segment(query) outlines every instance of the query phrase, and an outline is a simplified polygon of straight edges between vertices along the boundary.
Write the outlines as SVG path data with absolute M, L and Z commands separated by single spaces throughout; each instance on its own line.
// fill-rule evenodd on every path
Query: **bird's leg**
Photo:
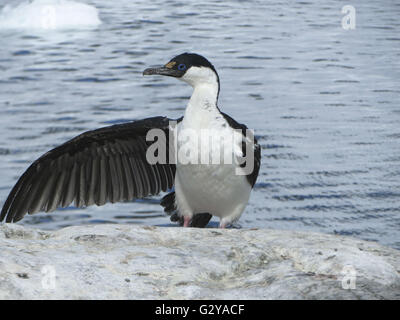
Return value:
M 221 222 L 219 226 L 219 228 L 224 229 L 226 228 L 227 224 L 228 223 L 223 223 Z
M 187 216 L 184 216 L 184 222 L 183 227 L 189 227 L 191 220 L 191 218 Z

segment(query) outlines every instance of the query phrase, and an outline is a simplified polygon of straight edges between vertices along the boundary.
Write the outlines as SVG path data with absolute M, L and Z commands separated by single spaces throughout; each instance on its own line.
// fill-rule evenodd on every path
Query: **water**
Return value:
M 239 222 L 242 228 L 254 227 L 301 230 L 350 235 L 358 238 L 372 240 L 400 249 L 400 107 L 399 103 L 400 55 L 400 4 L 395 1 L 353 1 L 357 16 L 356 30 L 344 30 L 341 25 L 343 1 L 232 1 L 184 2 L 172 0 L 144 1 L 121 0 L 117 2 L 96 0 L 84 2 L 98 7 L 102 24 L 96 28 L 64 31 L 0 30 L 0 201 L 4 201 L 15 182 L 32 161 L 51 148 L 84 131 L 108 125 L 156 115 L 181 116 L 192 90 L 188 86 L 174 79 L 158 77 L 142 77 L 141 72 L 147 67 L 164 63 L 177 54 L 187 51 L 203 54 L 217 67 L 221 80 L 220 108 L 255 131 L 262 147 L 262 168 L 249 204 Z M 51 213 L 27 216 L 19 223 L 47 229 L 90 223 L 129 223 L 166 226 L 170 224 L 158 204 L 160 197 L 84 209 L 68 208 Z M 0 0 L 1 7 L 9 2 Z

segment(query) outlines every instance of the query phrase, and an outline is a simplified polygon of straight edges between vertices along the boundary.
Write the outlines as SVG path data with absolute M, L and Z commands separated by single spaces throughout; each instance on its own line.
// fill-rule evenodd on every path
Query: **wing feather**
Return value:
M 162 129 L 168 137 L 169 123 L 170 119 L 163 117 L 155 117 L 86 132 L 55 148 L 46 153 L 38 159 L 25 171 L 11 191 L 2 208 L 0 220 L 6 219 L 7 223 L 21 220 L 26 213 L 35 213 L 39 211 L 52 211 L 59 207 L 65 207 L 74 202 L 77 207 L 89 206 L 94 204 L 102 205 L 108 202 L 114 202 L 149 196 L 171 188 L 174 184 L 175 164 L 149 164 L 146 159 L 146 153 L 149 143 L 146 142 L 146 135 L 148 131 L 154 128 Z

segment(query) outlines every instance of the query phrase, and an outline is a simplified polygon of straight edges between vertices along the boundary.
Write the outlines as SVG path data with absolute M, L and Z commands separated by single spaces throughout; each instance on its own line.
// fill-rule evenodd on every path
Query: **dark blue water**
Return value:
M 255 130 L 262 148 L 262 165 L 259 178 L 248 206 L 239 222 L 244 229 L 252 227 L 303 230 L 350 235 L 358 238 L 372 240 L 400 249 L 400 19 L 400 4 L 395 1 L 355 1 L 351 3 L 356 9 L 356 29 L 344 30 L 341 26 L 343 1 L 315 1 L 299 2 L 277 1 L 151 1 L 97 1 L 84 1 L 99 8 L 102 25 L 91 30 L 46 31 L 0 29 L 0 204 L 4 201 L 15 182 L 32 161 L 51 148 L 84 131 L 111 124 L 158 115 L 177 117 L 182 115 L 191 91 L 186 84 L 167 78 L 143 78 L 141 73 L 146 67 L 164 63 L 177 54 L 187 51 L 203 54 L 216 66 L 221 79 L 220 108 Z M 51 229 L 86 223 L 129 223 L 155 225 L 170 225 L 158 204 L 158 198 L 82 209 L 68 208 L 51 213 L 27 216 L 20 223 Z

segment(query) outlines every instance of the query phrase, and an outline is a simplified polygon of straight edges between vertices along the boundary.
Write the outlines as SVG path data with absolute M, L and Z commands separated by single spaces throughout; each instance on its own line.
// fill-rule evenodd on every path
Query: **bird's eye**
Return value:
M 178 66 L 178 70 L 182 71 L 186 69 L 186 65 L 184 64 L 179 64 Z

